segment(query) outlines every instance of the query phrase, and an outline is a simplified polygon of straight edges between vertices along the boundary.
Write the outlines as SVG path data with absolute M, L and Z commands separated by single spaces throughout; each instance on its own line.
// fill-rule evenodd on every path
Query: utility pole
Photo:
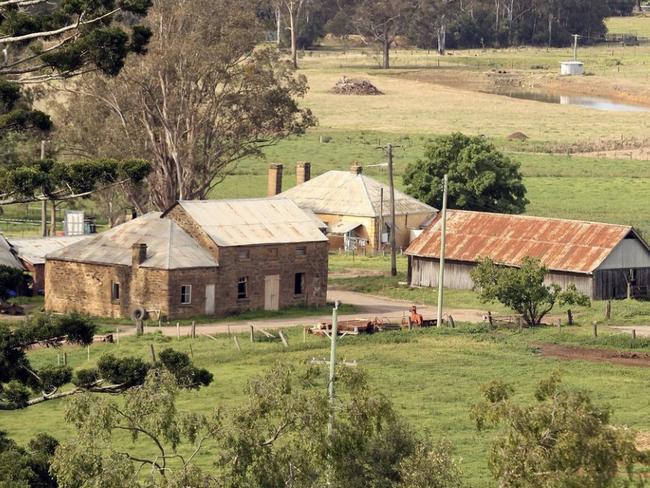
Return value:
M 335 390 L 334 386 L 335 380 L 336 356 L 336 347 L 338 330 L 337 315 L 340 302 L 336 300 L 332 313 L 332 321 L 331 336 L 330 365 L 328 389 L 328 394 L 330 410 L 328 424 L 328 436 L 331 436 L 333 431 L 334 417 L 334 400 Z
M 47 218 L 47 200 L 43 199 L 41 202 L 41 233 L 42 237 L 47 237 L 48 233 Z M 41 140 L 41 151 L 40 156 L 41 160 L 44 160 L 46 155 L 46 146 L 47 140 Z
M 447 201 L 448 185 L 448 175 L 445 173 L 443 180 L 443 189 L 442 214 L 440 257 L 439 268 L 438 291 L 437 318 L 436 326 L 441 328 L 442 322 L 443 304 L 444 276 L 445 254 L 446 228 Z
M 397 276 L 396 248 L 396 236 L 395 201 L 394 176 L 393 175 L 393 148 L 392 144 L 387 144 L 386 149 L 388 160 L 388 171 L 390 190 L 391 223 L 390 235 L 391 247 L 391 276 Z
M 379 237 L 378 241 L 377 252 L 383 248 L 383 234 L 384 222 L 383 218 L 384 208 L 384 189 L 382 186 L 380 189 L 380 201 L 379 224 L 378 226 L 379 230 Z
M 577 61 L 577 57 L 578 41 L 580 35 L 576 34 L 571 35 L 574 39 L 573 52 L 574 50 L 574 61 Z

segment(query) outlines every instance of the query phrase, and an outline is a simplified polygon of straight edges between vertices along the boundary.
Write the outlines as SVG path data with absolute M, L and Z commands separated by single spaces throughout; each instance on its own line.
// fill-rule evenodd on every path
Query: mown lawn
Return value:
M 492 486 L 486 466 L 486 453 L 493 433 L 477 434 L 468 416 L 469 407 L 478 397 L 479 385 L 493 378 L 501 378 L 515 386 L 519 401 L 531 401 L 536 382 L 559 367 L 567 385 L 588 390 L 597 402 L 611 405 L 615 410 L 614 421 L 645 432 L 650 431 L 650 421 L 646 414 L 650 405 L 650 398 L 642 393 L 647 389 L 647 369 L 578 361 L 564 362 L 537 356 L 532 345 L 539 342 L 610 344 L 613 333 L 602 330 L 597 340 L 591 339 L 589 327 L 564 328 L 561 334 L 555 329 L 492 332 L 478 326 L 462 326 L 456 329 L 428 330 L 377 334 L 369 337 L 349 337 L 340 342 L 339 357 L 358 361 L 367 370 L 372 385 L 391 398 L 399 411 L 418 431 L 449 437 L 455 446 L 469 486 Z M 178 340 L 152 335 L 140 339 L 134 338 L 123 339 L 120 344 L 92 345 L 90 363 L 85 348 L 44 349 L 32 351 L 30 357 L 36 367 L 56 363 L 58 354 L 67 351 L 70 365 L 76 368 L 89 367 L 104 353 L 111 352 L 120 355 L 135 355 L 149 359 L 149 343 L 154 343 L 157 352 L 168 346 L 189 353 L 191 343 L 196 364 L 211 370 L 215 376 L 214 384 L 200 391 L 181 393 L 178 409 L 206 412 L 214 408 L 232 406 L 244 400 L 242 389 L 249 377 L 259 374 L 278 361 L 303 364 L 315 357 L 327 357 L 328 347 L 327 340 L 308 336 L 306 343 L 302 343 L 302 329 L 288 330 L 290 347 L 287 351 L 277 342 L 249 343 L 247 335 L 241 335 L 242 353 L 236 352 L 232 339 L 222 335 L 215 341 L 207 338 Z M 37 432 L 45 431 L 62 439 L 72 435 L 72 429 L 62 421 L 65 402 L 56 400 L 20 411 L 0 411 L 0 428 L 23 444 Z M 208 468 L 214 452 L 209 449 L 198 460 Z M 124 438 L 120 441 L 126 445 L 131 442 Z

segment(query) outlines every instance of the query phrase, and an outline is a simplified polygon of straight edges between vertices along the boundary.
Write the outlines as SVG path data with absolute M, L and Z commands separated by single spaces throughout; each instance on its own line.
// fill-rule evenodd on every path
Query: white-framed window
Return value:
M 296 249 L 296 256 L 302 257 L 306 256 L 307 252 L 307 247 L 305 246 L 297 246 Z
M 111 285 L 111 296 L 112 300 L 116 300 L 116 301 L 120 299 L 120 284 L 114 281 Z
M 190 285 L 181 285 L 181 295 L 180 293 L 181 304 L 191 304 L 191 296 L 192 286 Z
M 244 299 L 248 298 L 248 277 L 240 277 L 238 281 L 237 292 L 237 298 L 240 299 Z

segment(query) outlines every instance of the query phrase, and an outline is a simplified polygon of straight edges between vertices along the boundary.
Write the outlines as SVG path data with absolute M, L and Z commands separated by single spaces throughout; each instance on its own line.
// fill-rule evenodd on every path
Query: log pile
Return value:
M 340 79 L 339 79 L 333 89 L 333 92 L 337 94 L 348 95 L 380 95 L 384 93 L 379 90 L 369 81 L 365 79 L 355 78 L 351 78 L 344 76 Z

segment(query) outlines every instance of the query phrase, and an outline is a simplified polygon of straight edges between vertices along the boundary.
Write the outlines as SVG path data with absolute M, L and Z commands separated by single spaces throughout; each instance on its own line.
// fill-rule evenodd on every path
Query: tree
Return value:
M 495 380 L 481 387 L 484 399 L 473 406 L 471 415 L 479 431 L 499 426 L 500 430 L 493 442 L 489 453 L 488 466 L 493 476 L 502 487 L 546 487 L 550 488 L 571 487 L 599 488 L 617 486 L 616 480 L 619 475 L 626 475 L 629 480 L 633 479 L 633 467 L 636 462 L 647 463 L 647 457 L 636 450 L 634 433 L 627 428 L 611 425 L 611 410 L 594 405 L 588 394 L 562 387 L 558 372 L 541 381 L 535 395 L 537 402 L 531 405 L 519 405 L 510 399 L 514 389 L 500 380 Z
M 522 315 L 524 322 L 530 326 L 540 325 L 542 320 L 553 308 L 556 302 L 560 298 L 564 304 L 583 304 L 589 301 L 589 298 L 580 293 L 575 287 L 569 287 L 563 292 L 560 286 L 556 284 L 545 285 L 545 279 L 548 269 L 537 259 L 525 257 L 519 267 L 501 266 L 495 263 L 490 259 L 484 259 L 471 271 L 471 277 L 483 301 L 490 302 L 497 301 Z
M 426 49 L 430 49 L 435 48 L 439 54 L 444 55 L 446 51 L 447 41 L 447 33 L 452 20 L 460 12 L 456 0 L 420 0 L 417 10 L 409 26 L 409 32 L 411 37 L 418 47 Z
M 285 9 L 289 19 L 289 23 L 288 27 L 290 34 L 290 41 L 291 59 L 294 70 L 298 68 L 297 59 L 297 41 L 299 25 L 299 21 L 305 7 L 311 0 L 280 0 Z
M 91 196 L 94 192 L 116 186 L 137 187 L 147 175 L 151 169 L 150 164 L 142 160 L 130 160 L 120 161 L 104 159 L 105 160 L 79 161 L 68 163 L 50 160 L 43 160 L 32 163 L 12 165 L 4 167 L 0 166 L 0 205 L 4 205 L 47 200 L 54 201 L 62 201 Z
M 155 32 L 147 56 L 130 58 L 121 73 L 115 78 L 91 76 L 69 92 L 77 98 L 63 110 L 62 119 L 69 129 L 65 135 L 66 146 L 72 151 L 83 147 L 86 157 L 142 158 L 152 163 L 152 170 L 147 179 L 149 201 L 142 201 L 143 192 L 130 193 L 131 200 L 140 211 L 149 206 L 163 211 L 179 199 L 204 199 L 242 157 L 261 155 L 262 148 L 290 135 L 302 133 L 316 122 L 310 111 L 299 107 L 295 99 L 307 91 L 306 78 L 295 75 L 289 63 L 281 60 L 277 49 L 258 45 L 263 36 L 260 20 L 245 0 L 190 0 L 183 2 L 160 0 L 152 9 L 145 23 Z
M 368 388 L 364 375 L 357 372 L 341 372 L 340 383 L 343 389 L 333 436 L 327 436 L 328 405 L 321 374 L 313 369 L 297 371 L 291 367 L 278 365 L 261 377 L 252 379 L 246 390 L 248 399 L 232 409 L 218 409 L 207 415 L 179 412 L 176 408 L 178 386 L 172 375 L 163 371 L 149 372 L 143 385 L 126 392 L 123 403 L 92 395 L 81 395 L 71 400 L 66 409 L 66 420 L 75 426 L 76 436 L 58 448 L 51 468 L 61 486 L 217 486 L 225 488 L 263 487 L 268 488 L 331 486 L 335 488 L 373 486 L 379 488 L 455 487 L 459 485 L 459 469 L 451 457 L 448 443 L 435 444 L 419 440 L 396 416 L 388 400 Z M 210 473 L 197 466 L 196 458 L 208 446 L 215 454 L 214 468 Z M 114 435 L 123 431 L 130 432 L 135 443 L 128 447 L 114 445 Z M 420 484 L 421 480 L 436 480 L 430 484 Z
M 354 15 L 353 23 L 359 34 L 381 44 L 382 48 L 382 66 L 385 70 L 390 68 L 390 50 L 397 36 L 404 33 L 407 25 L 417 6 L 416 0 L 359 0 Z
M 527 205 L 526 192 L 518 164 L 499 151 L 489 142 L 482 137 L 471 137 L 458 133 L 438 137 L 425 147 L 424 158 L 408 165 L 403 178 L 407 193 L 437 208 L 442 208 L 442 181 L 445 174 L 449 176 L 448 195 L 448 204 L 450 208 L 509 213 L 522 213 Z
M 92 0 L 53 2 L 46 0 L 7 0 L 0 3 L 0 47 L 4 57 L 0 65 L 0 151 L 3 163 L 14 164 L 34 160 L 38 157 L 38 148 L 41 139 L 45 139 L 52 126 L 49 116 L 43 112 L 33 108 L 34 92 L 28 87 L 42 85 L 49 81 L 69 78 L 90 71 L 99 71 L 111 77 L 118 73 L 129 53 L 144 54 L 151 33 L 143 26 L 138 24 L 138 19 L 146 13 L 151 4 L 151 0 L 106 0 L 99 2 Z
M 18 269 L 4 265 L 0 265 L 0 302 L 9 298 L 12 292 L 16 292 L 22 287 L 26 280 L 26 276 L 24 272 Z
M 583 293 L 579 291 L 574 283 L 570 283 L 565 290 L 561 291 L 558 296 L 558 303 L 560 307 L 567 307 L 567 317 L 568 325 L 573 325 L 573 314 L 570 306 L 579 306 L 588 307 L 591 305 L 591 301 L 589 297 Z
M 44 314 L 36 315 L 22 327 L 16 329 L 0 328 L 0 409 L 9 409 L 20 408 L 49 399 L 56 394 L 58 388 L 72 380 L 72 370 L 66 366 L 46 366 L 40 370 L 33 368 L 25 352 L 27 348 L 35 344 L 42 344 L 56 346 L 65 340 L 70 343 L 85 345 L 92 343 L 95 325 L 90 319 L 75 313 L 67 315 L 57 316 Z M 30 400 L 31 392 L 42 394 L 38 399 Z
M 42 488 L 56 488 L 57 484 L 49 472 L 50 463 L 58 443 L 54 438 L 46 434 L 41 433 L 31 440 L 26 448 L 19 447 L 13 440 L 8 439 L 5 432 L 0 431 L 0 486 L 8 488 L 19 487 Z

